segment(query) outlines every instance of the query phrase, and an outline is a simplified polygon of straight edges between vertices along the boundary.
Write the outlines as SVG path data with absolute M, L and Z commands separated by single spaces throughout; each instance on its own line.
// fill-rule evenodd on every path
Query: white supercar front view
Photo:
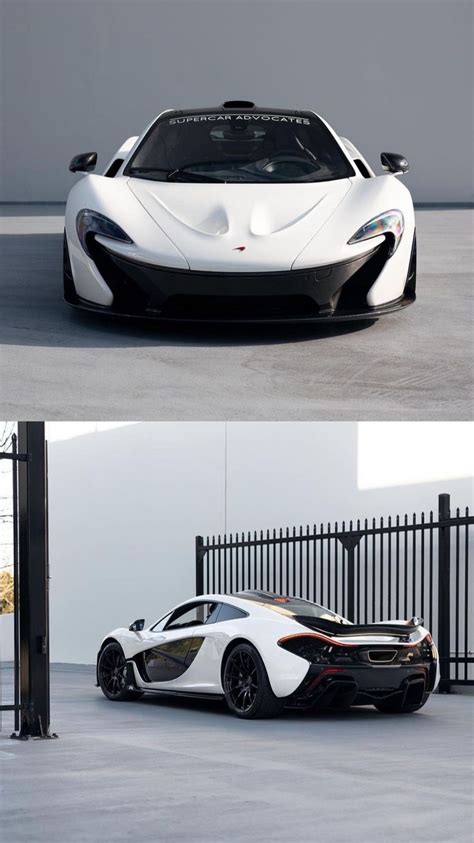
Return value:
M 87 174 L 73 186 L 67 201 L 64 246 L 64 299 L 74 306 L 103 313 L 161 319 L 251 321 L 372 319 L 404 307 L 415 300 L 416 268 L 415 216 L 410 193 L 397 177 L 409 169 L 405 157 L 394 153 L 381 153 L 384 174 L 376 175 L 359 151 L 314 112 L 259 108 L 247 101 L 230 101 L 217 108 L 165 111 L 138 137 L 128 138 L 117 151 L 102 175 L 93 174 L 97 153 L 85 153 L 72 159 L 70 170 Z
M 233 595 L 217 594 L 203 595 L 182 603 L 146 629 L 144 619 L 135 621 L 129 628 L 116 629 L 103 639 L 97 657 L 97 682 L 108 699 L 119 701 L 140 697 L 144 692 L 221 700 L 225 699 L 230 710 L 240 718 L 275 717 L 284 707 L 305 708 L 347 708 L 353 705 L 373 705 L 382 712 L 412 713 L 421 708 L 439 682 L 439 657 L 430 634 L 419 619 L 357 625 L 310 601 L 261 591 L 245 591 Z

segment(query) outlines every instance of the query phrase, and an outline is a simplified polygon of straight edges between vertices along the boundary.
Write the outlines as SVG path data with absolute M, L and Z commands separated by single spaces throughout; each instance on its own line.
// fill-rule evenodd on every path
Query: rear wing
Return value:
M 376 623 L 368 624 L 344 624 L 324 619 L 299 615 L 294 617 L 297 622 L 309 628 L 337 638 L 350 637 L 358 635 L 366 635 L 397 636 L 408 640 L 411 634 L 422 625 L 418 623 L 409 622 L 405 624 Z

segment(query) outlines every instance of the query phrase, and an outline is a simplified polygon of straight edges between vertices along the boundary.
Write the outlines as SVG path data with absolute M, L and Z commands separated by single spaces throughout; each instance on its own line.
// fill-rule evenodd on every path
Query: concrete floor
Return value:
M 248 840 L 341 843 L 382 843 L 423 840 L 433 843 L 468 842 L 472 828 L 472 696 L 468 692 L 446 696 L 434 695 L 423 711 L 411 716 L 385 716 L 368 707 L 347 713 L 315 716 L 289 712 L 277 720 L 248 722 L 236 720 L 221 705 L 151 698 L 129 703 L 109 703 L 94 686 L 93 669 L 64 666 L 52 670 L 52 724 L 60 735 L 59 741 L 10 742 L 5 715 L 0 744 L 0 830 L 4 843 L 89 843 L 135 839 L 147 843 L 170 840 L 219 843 Z M 4 700 L 11 671 L 4 668 Z
M 0 399 L 4 417 L 39 419 L 154 419 L 319 420 L 472 419 L 473 374 L 472 315 L 472 210 L 418 210 L 417 217 L 419 252 L 418 302 L 408 310 L 373 323 L 340 326 L 216 327 L 163 326 L 113 320 L 76 312 L 63 304 L 61 256 L 64 206 L 4 206 L 0 207 L 1 220 Z

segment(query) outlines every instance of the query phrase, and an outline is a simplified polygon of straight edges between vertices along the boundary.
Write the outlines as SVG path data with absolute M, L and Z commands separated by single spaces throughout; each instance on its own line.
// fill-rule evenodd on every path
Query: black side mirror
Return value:
M 143 630 L 145 623 L 145 619 L 141 619 L 135 620 L 129 627 L 129 631 L 132 631 L 137 632 Z
M 404 156 L 396 153 L 382 152 L 381 155 L 381 162 L 384 169 L 392 173 L 399 173 L 403 174 L 409 171 L 409 164 Z
M 84 153 L 74 156 L 70 163 L 69 168 L 70 172 L 91 172 L 94 170 L 97 163 L 97 152 L 89 152 L 88 153 Z

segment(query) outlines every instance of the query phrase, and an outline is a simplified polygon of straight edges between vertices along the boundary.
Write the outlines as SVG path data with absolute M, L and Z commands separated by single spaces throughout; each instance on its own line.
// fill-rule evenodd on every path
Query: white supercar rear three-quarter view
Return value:
M 72 159 L 70 170 L 87 174 L 73 186 L 67 201 L 64 246 L 64 299 L 74 306 L 103 313 L 170 320 L 225 321 L 336 320 L 374 318 L 403 308 L 415 300 L 416 246 L 414 210 L 410 193 L 397 177 L 409 169 L 403 155 L 381 153 L 385 173 L 377 176 L 353 144 L 340 136 L 315 112 L 259 108 L 247 101 L 230 101 L 219 107 L 202 110 L 170 110 L 159 115 L 140 137 L 129 138 L 117 151 L 102 175 L 94 174 L 97 153 L 85 153 Z
M 231 712 L 242 718 L 273 717 L 287 707 L 304 709 L 347 708 L 354 705 L 373 705 L 383 713 L 412 713 L 423 707 L 440 680 L 438 652 L 429 632 L 418 618 L 357 625 L 313 602 L 263 591 L 252 590 L 231 594 L 210 594 L 196 597 L 177 606 L 149 628 L 142 619 L 108 634 L 101 643 L 97 658 L 97 682 L 108 699 L 116 701 L 133 700 L 145 692 L 220 700 L 225 699 Z

